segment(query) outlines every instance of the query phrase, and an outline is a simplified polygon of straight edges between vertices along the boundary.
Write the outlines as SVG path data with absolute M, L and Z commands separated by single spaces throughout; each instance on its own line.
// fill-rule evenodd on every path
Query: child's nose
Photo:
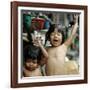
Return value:
M 56 37 L 59 35 L 55 34 L 53 35 Z
M 28 64 L 31 66 L 34 64 L 32 62 Z

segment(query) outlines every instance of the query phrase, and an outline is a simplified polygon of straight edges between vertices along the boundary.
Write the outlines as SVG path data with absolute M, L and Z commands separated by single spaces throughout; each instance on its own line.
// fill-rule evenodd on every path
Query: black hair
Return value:
M 45 40 L 45 44 L 46 46 L 46 42 L 49 41 L 50 41 L 50 36 L 53 31 L 54 33 L 55 28 L 59 29 L 58 30 L 58 33 L 59 31 L 62 35 L 62 40 L 61 44 L 63 44 L 64 40 L 64 33 L 62 29 L 58 28 L 58 26 L 54 24 L 51 24 L 49 29 L 46 33 Z
M 32 59 L 33 60 L 37 59 L 38 64 L 39 63 L 41 59 L 41 53 L 42 55 L 41 50 L 41 49 L 33 45 L 28 45 L 30 46 L 25 47 L 23 51 L 24 53 L 23 52 L 24 60 L 26 63 L 27 59 Z

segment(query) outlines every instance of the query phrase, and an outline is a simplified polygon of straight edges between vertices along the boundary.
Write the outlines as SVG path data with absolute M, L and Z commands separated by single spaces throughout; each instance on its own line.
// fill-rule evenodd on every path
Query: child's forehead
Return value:
M 57 28 L 55 28 L 53 32 L 61 33 L 61 30 Z
M 60 30 L 57 28 L 55 28 L 54 31 L 58 32 Z
M 37 59 L 33 59 L 29 58 L 25 61 L 33 61 L 31 62 L 36 61 L 37 61 Z

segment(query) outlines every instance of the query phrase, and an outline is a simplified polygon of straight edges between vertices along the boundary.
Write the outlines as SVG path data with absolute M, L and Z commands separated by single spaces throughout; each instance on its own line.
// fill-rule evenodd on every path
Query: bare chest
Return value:
M 26 77 L 35 76 L 41 76 L 41 72 L 40 69 L 37 68 L 37 69 L 33 71 L 29 71 L 25 69 L 24 68 L 24 73 Z
M 66 50 L 64 48 L 60 47 L 56 48 L 52 48 L 48 50 L 49 58 L 60 58 L 58 59 L 63 58 L 64 58 L 66 54 Z

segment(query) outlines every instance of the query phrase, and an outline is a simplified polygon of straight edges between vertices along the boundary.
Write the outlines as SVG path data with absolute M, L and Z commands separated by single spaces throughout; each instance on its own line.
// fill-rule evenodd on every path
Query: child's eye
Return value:
M 55 33 L 51 33 L 52 37 L 54 34 Z
M 58 36 L 60 36 L 60 33 L 57 33 Z
M 33 60 L 34 65 L 36 63 L 38 62 L 35 60 Z

